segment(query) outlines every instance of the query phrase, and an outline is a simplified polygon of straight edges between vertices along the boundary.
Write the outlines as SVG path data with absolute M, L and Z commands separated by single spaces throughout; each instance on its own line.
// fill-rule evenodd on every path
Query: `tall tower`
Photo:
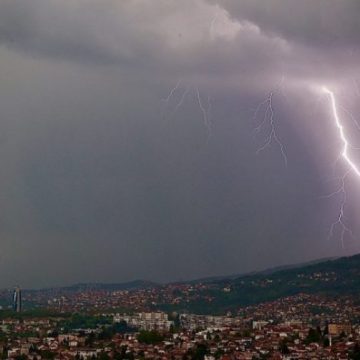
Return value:
M 21 312 L 22 308 L 21 290 L 20 287 L 16 287 L 14 291 L 13 298 L 13 310 L 17 312 Z

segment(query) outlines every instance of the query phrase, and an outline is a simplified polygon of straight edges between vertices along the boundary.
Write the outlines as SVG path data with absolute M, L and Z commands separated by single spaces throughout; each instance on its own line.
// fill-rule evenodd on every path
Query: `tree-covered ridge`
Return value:
M 360 254 L 355 256 L 325 261 L 320 263 L 277 271 L 272 273 L 267 272 L 227 279 L 215 280 L 206 283 L 202 290 L 198 290 L 198 299 L 190 302 L 170 306 L 165 303 L 161 306 L 165 309 L 175 308 L 179 310 L 183 308 L 192 311 L 200 313 L 222 313 L 240 307 L 278 299 L 279 298 L 294 295 L 301 293 L 333 295 L 353 295 L 357 296 L 360 292 Z

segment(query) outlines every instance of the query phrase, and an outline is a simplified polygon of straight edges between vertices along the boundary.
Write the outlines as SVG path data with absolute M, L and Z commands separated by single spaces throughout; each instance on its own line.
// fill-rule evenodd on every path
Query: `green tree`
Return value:
M 27 358 L 27 356 L 23 354 L 24 355 L 19 355 L 15 357 L 15 360 L 26 360 Z
M 191 360 L 203 360 L 204 358 L 209 352 L 208 346 L 204 343 L 200 343 L 199 345 L 198 343 L 193 354 L 191 358 L 193 359 Z
M 305 340 L 306 345 L 307 344 L 312 343 L 316 343 L 320 341 L 321 339 L 321 332 L 317 329 L 310 328 L 307 336 Z
M 43 359 L 47 359 L 51 360 L 55 358 L 55 353 L 52 352 L 48 350 L 44 350 L 40 352 L 41 358 Z
M 360 347 L 359 343 L 356 343 L 352 351 L 350 352 L 349 357 L 350 359 L 355 360 L 360 360 Z
M 323 346 L 325 347 L 329 347 L 330 346 L 330 342 L 328 337 L 324 337 L 323 342 Z
M 110 359 L 109 355 L 105 352 L 101 352 L 98 356 L 97 359 L 100 360 L 108 360 Z
M 98 339 L 101 340 L 109 340 L 113 337 L 114 333 L 113 328 L 111 327 L 107 327 L 103 326 L 101 331 L 98 335 Z
M 159 343 L 164 340 L 164 337 L 159 333 L 155 331 L 146 331 L 144 330 L 139 333 L 138 338 L 137 338 L 140 343 L 151 344 L 155 344 Z
M 290 353 L 289 348 L 288 348 L 286 339 L 283 339 L 280 343 L 279 348 L 280 352 L 285 355 Z
M 95 340 L 96 336 L 95 336 L 94 332 L 90 332 L 88 336 L 86 337 L 85 341 L 85 345 L 90 347 L 94 345 L 93 344 Z
M 135 330 L 134 328 L 127 326 L 129 325 L 125 322 L 127 321 L 120 321 L 120 322 L 113 324 L 113 329 L 114 333 L 125 333 L 134 332 Z
M 221 349 L 217 349 L 214 355 L 216 359 L 219 359 L 224 353 L 225 352 Z

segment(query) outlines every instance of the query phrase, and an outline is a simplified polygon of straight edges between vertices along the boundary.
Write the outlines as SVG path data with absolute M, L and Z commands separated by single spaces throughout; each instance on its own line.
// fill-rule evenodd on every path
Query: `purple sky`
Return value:
M 0 165 L 0 226 L 1 246 L 0 257 L 1 287 L 17 285 L 34 287 L 92 281 L 119 282 L 137 278 L 166 281 L 239 273 L 318 258 L 356 253 L 360 250 L 360 178 L 351 173 L 344 179 L 347 198 L 342 221 L 354 233 L 341 236 L 341 223 L 335 226 L 333 236 L 328 237 L 331 226 L 339 217 L 342 203 L 341 179 L 348 169 L 339 156 L 342 146 L 331 109 L 330 98 L 320 89 L 325 85 L 335 94 L 347 138 L 354 147 L 360 147 L 360 115 L 360 2 L 355 0 L 83 0 L 1 0 L 0 5 Z M 351 157 L 360 164 L 360 151 L 350 148 Z M 266 144 L 273 128 L 275 132 L 268 147 L 258 152 Z M 272 117 L 266 101 L 271 93 Z

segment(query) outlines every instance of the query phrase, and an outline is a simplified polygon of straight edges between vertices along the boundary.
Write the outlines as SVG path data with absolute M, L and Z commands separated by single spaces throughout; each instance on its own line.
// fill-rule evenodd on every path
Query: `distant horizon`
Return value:
M 21 290 L 28 291 L 46 290 L 62 288 L 91 285 L 123 285 L 130 284 L 138 282 L 142 282 L 161 286 L 169 284 L 183 283 L 207 281 L 215 280 L 228 279 L 250 275 L 259 274 L 275 271 L 274 272 L 285 270 L 288 268 L 293 268 L 316 264 L 328 261 L 351 257 L 360 255 L 360 253 L 354 254 L 335 257 L 330 257 L 315 259 L 307 260 L 302 262 L 290 263 L 285 264 L 256 270 L 244 273 L 222 274 L 205 277 L 185 279 L 183 280 L 176 280 L 164 282 L 153 280 L 139 278 L 130 280 L 114 282 L 108 282 L 104 281 L 96 282 L 80 282 L 62 285 L 39 287 L 41 288 L 21 287 L 20 285 Z M 13 288 L 3 288 L 0 290 L 10 290 L 16 287 L 15 285 Z

